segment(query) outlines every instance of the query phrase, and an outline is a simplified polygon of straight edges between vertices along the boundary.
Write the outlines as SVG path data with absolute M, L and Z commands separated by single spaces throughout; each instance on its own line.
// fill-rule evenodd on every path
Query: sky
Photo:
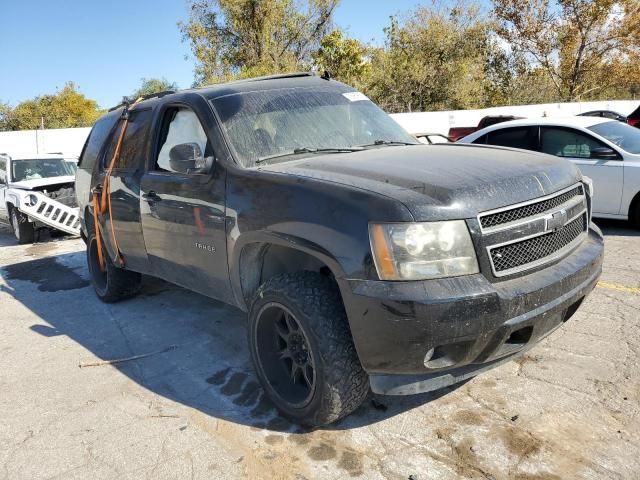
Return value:
M 188 17 L 186 0 L 65 0 L 61 2 L 48 0 L 34 0 L 26 1 L 0 0 L 0 16 L 2 27 L 0 37 L 0 100 L 15 105 L 21 101 L 40 95 L 54 92 L 68 81 L 73 81 L 88 98 L 95 99 L 102 108 L 114 106 L 138 87 L 142 78 L 166 78 L 177 83 L 180 88 L 188 88 L 192 85 L 194 61 L 190 54 L 188 43 L 183 42 L 176 23 Z M 336 24 L 346 30 L 351 37 L 380 44 L 384 39 L 383 28 L 388 25 L 390 15 L 405 14 L 420 4 L 430 5 L 432 1 L 404 0 L 342 0 L 334 18 Z

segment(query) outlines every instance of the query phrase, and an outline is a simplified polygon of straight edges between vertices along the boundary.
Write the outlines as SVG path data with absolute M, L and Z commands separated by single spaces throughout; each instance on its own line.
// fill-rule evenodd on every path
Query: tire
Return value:
M 116 267 L 110 259 L 108 254 L 103 248 L 105 264 L 105 271 L 101 270 L 98 258 L 97 247 L 97 242 L 95 233 L 91 233 L 87 242 L 87 260 L 91 282 L 99 299 L 106 303 L 111 303 L 120 301 L 134 296 L 139 292 L 141 283 L 141 276 L 139 273 L 130 271 Z
M 285 416 L 298 423 L 309 426 L 320 426 L 332 423 L 348 415 L 361 405 L 369 391 L 369 378 L 360 363 L 353 343 L 343 304 L 337 286 L 332 280 L 320 274 L 311 272 L 298 272 L 291 274 L 283 274 L 270 279 L 259 288 L 250 309 L 248 335 L 250 353 L 259 379 L 266 394 Z M 291 326 L 291 319 L 299 327 Z
M 29 222 L 26 216 L 15 207 L 12 207 L 10 214 L 10 223 L 16 239 L 19 244 L 29 244 L 34 242 L 35 233 L 33 224 Z
M 633 204 L 631 210 L 630 208 L 629 220 L 632 226 L 636 228 L 636 229 L 640 229 L 640 200 L 636 200 Z

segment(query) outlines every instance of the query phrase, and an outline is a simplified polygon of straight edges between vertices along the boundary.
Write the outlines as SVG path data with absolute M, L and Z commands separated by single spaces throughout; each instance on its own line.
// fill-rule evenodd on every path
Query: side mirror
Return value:
M 205 173 L 210 169 L 213 162 L 213 157 L 204 157 L 200 146 L 196 143 L 185 143 L 176 145 L 169 150 L 169 159 L 170 167 L 174 172 L 189 174 Z
M 590 155 L 590 159 L 612 160 L 616 160 L 620 158 L 616 151 L 608 147 L 599 147 L 591 150 Z

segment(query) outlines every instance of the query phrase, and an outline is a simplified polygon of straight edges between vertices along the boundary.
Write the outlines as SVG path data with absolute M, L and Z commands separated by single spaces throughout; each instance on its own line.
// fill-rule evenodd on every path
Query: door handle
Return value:
M 148 202 L 154 202 L 161 201 L 161 197 L 157 195 L 156 191 L 151 190 L 145 194 L 142 195 L 142 198 Z

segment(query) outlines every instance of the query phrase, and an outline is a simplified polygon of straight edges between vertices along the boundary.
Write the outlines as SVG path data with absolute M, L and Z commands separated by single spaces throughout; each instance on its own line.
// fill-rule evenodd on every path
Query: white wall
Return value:
M 85 141 L 90 131 L 90 128 L 69 128 L 65 129 L 27 130 L 22 131 L 0 132 L 0 153 L 6 153 L 14 157 L 20 157 L 41 154 L 60 152 L 66 157 L 78 157 L 80 154 Z
M 438 133 L 446 135 L 451 127 L 467 127 L 476 126 L 483 117 L 489 115 L 511 115 L 529 118 L 544 117 L 572 116 L 585 112 L 595 110 L 612 110 L 625 115 L 630 114 L 640 105 L 640 101 L 628 101 L 609 101 L 565 103 L 496 107 L 474 110 L 463 110 L 439 112 L 423 112 L 392 114 L 393 118 L 408 131 L 413 134 L 422 133 Z

